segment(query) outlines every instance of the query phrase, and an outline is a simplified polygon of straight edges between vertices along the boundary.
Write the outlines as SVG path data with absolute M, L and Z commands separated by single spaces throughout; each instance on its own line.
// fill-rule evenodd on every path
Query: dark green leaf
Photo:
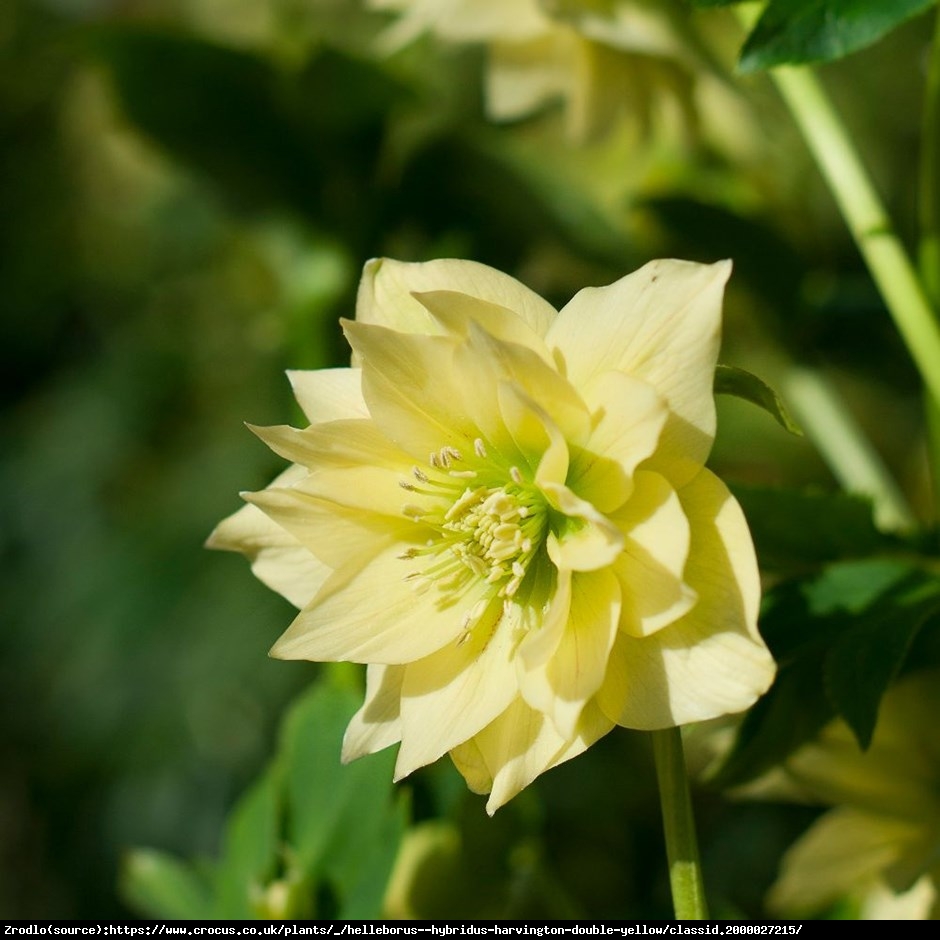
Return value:
M 828 652 L 824 670 L 827 693 L 839 715 L 850 725 L 862 749 L 868 747 L 874 730 L 881 698 L 902 667 L 914 638 L 928 618 L 940 611 L 940 581 L 924 573 L 916 572 L 911 574 L 841 633 Z
M 127 904 L 140 912 L 157 918 L 191 920 L 204 920 L 212 917 L 210 885 L 193 867 L 165 853 L 148 849 L 140 849 L 130 853 L 123 862 L 120 875 L 120 890 Z
M 724 365 L 717 365 L 714 379 L 714 394 L 726 394 L 741 398 L 759 406 L 769 413 L 783 427 L 790 432 L 802 436 L 802 431 L 792 418 L 783 402 L 776 392 L 760 378 L 743 369 Z
M 897 541 L 879 532 L 873 525 L 871 503 L 862 497 L 842 493 L 826 494 L 818 491 L 735 485 L 732 490 L 742 507 L 748 521 L 762 567 L 769 569 L 799 571 L 826 562 L 847 558 L 868 556 L 877 551 L 895 547 Z
M 761 614 L 761 631 L 780 668 L 772 688 L 748 713 L 741 725 L 733 748 L 713 779 L 719 786 L 734 786 L 747 782 L 785 760 L 794 750 L 811 740 L 828 721 L 837 715 L 846 719 L 864 747 L 870 739 L 881 698 L 905 661 L 911 641 L 927 618 L 940 609 L 940 580 L 912 564 L 891 559 L 866 559 L 834 563 L 814 578 L 787 582 L 768 594 Z
M 794 64 L 838 59 L 873 43 L 913 16 L 936 4 L 936 0 L 771 0 L 743 48 L 739 66 L 745 72 L 759 70 L 786 63 Z

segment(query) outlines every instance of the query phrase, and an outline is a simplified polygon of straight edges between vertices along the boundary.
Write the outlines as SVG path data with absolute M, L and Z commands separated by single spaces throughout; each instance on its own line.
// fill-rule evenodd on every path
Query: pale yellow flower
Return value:
M 388 260 L 366 264 L 354 321 L 343 324 L 354 353 L 354 368 L 291 373 L 294 390 L 311 426 L 256 429 L 260 437 L 294 465 L 215 531 L 210 544 L 247 553 L 257 576 L 303 609 L 272 651 L 281 658 L 368 663 L 366 701 L 347 729 L 343 754 L 346 761 L 400 742 L 396 778 L 449 754 L 474 791 L 488 793 L 491 813 L 544 771 L 578 754 L 616 725 L 639 729 L 665 728 L 745 709 L 769 686 L 775 667 L 756 629 L 759 586 L 753 547 L 740 508 L 722 483 L 704 466 L 716 430 L 712 382 L 719 341 L 721 297 L 731 266 L 657 260 L 608 287 L 583 289 L 559 312 L 516 280 L 478 263 L 450 260 L 408 265 Z
M 890 690 L 883 700 L 872 746 L 863 753 L 848 726 L 841 720 L 828 725 L 817 741 L 799 750 L 784 766 L 763 795 L 784 795 L 834 805 L 790 848 L 769 898 L 770 909 L 795 917 L 816 913 L 843 897 L 853 898 L 860 904 L 860 916 L 866 919 L 920 919 L 940 914 L 937 889 L 940 884 L 940 742 L 936 730 L 936 717 L 940 710 L 940 676 L 935 671 L 913 675 Z
M 655 109 L 686 111 L 692 107 L 688 52 L 661 9 L 643 0 L 593 2 L 584 0 L 550 3 L 537 0 L 370 0 L 371 7 L 400 14 L 383 38 L 385 48 L 395 50 L 426 31 L 447 42 L 486 44 L 488 56 L 484 96 L 489 117 L 498 121 L 522 119 L 556 100 L 564 101 L 567 131 L 574 139 L 582 139 L 609 128 L 616 117 L 627 113 L 645 127 Z

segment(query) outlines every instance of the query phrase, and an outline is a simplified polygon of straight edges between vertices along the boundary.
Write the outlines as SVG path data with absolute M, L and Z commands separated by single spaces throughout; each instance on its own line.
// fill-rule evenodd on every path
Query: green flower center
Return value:
M 466 459 L 458 450 L 448 447 L 430 456 L 428 472 L 415 466 L 412 480 L 403 480 L 399 485 L 421 499 L 403 506 L 402 513 L 431 528 L 434 533 L 424 546 L 410 548 L 400 556 L 403 560 L 424 559 L 426 564 L 404 576 L 419 593 L 434 587 L 443 593 L 442 604 L 447 607 L 480 581 L 488 586 L 482 598 L 464 618 L 468 630 L 496 597 L 508 600 L 517 595 L 542 547 L 548 521 L 547 503 L 537 486 L 525 478 L 517 466 L 504 466 L 490 457 L 482 440 L 476 439 L 473 458 Z

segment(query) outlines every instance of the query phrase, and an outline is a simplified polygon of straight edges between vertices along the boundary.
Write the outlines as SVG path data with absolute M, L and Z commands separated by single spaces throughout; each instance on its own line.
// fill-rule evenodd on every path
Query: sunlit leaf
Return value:
M 202 920 L 212 917 L 211 887 L 205 878 L 191 866 L 165 853 L 149 849 L 141 849 L 132 851 L 125 859 L 120 873 L 120 889 L 127 903 L 140 912 L 157 918 L 195 920 Z
M 780 396 L 766 383 L 757 376 L 743 369 L 725 365 L 718 365 L 715 372 L 714 385 L 715 394 L 731 395 L 748 401 L 760 407 L 770 414 L 783 428 L 794 434 L 802 436 L 802 431 L 791 416 Z

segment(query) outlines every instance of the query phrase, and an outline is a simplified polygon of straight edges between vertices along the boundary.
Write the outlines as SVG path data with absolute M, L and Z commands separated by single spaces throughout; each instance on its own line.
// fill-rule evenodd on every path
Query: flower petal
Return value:
M 311 424 L 342 419 L 368 417 L 368 410 L 362 397 L 360 369 L 335 368 L 333 369 L 288 371 L 287 375 L 298 403 Z
M 407 666 L 403 683 L 401 709 L 403 733 L 396 769 L 396 780 L 435 760 L 473 736 L 504 710 L 515 696 L 515 667 L 513 655 L 517 643 L 515 625 L 504 616 L 502 598 L 494 597 L 479 623 L 458 642 L 451 643 L 425 659 Z
M 593 378 L 585 390 L 584 397 L 593 417 L 591 433 L 583 448 L 572 448 L 573 457 L 567 483 L 582 498 L 590 502 L 602 513 L 608 513 L 622 506 L 632 491 L 632 477 L 638 465 L 655 452 L 663 428 L 668 418 L 668 410 L 664 401 L 649 384 L 620 372 L 603 372 Z
M 678 487 L 691 480 L 708 455 L 715 432 L 715 410 L 712 386 L 720 339 L 722 290 L 731 270 L 730 261 L 707 266 L 682 261 L 656 260 L 608 287 L 582 289 L 563 309 L 545 337 L 548 345 L 562 357 L 568 379 L 581 389 L 598 373 L 615 369 L 647 382 L 666 400 L 671 413 L 651 465 Z
M 443 329 L 413 294 L 441 290 L 461 293 L 512 310 L 539 336 L 544 337 L 556 314 L 555 309 L 538 295 L 513 278 L 488 266 L 472 261 L 447 259 L 420 263 L 406 263 L 385 259 L 375 259 L 366 263 L 357 298 L 356 319 L 359 323 L 376 324 L 411 333 L 440 333 Z
M 617 526 L 594 508 L 591 504 L 581 499 L 565 486 L 549 482 L 542 482 L 541 487 L 552 506 L 565 517 L 565 527 L 552 534 L 546 543 L 549 556 L 557 568 L 575 571 L 594 570 L 612 564 L 623 550 L 624 536 Z
M 456 639 L 462 632 L 463 605 L 455 606 L 456 598 L 433 589 L 418 593 L 405 578 L 409 571 L 407 562 L 400 558 L 401 545 L 397 544 L 384 549 L 364 567 L 354 564 L 333 574 L 310 604 L 304 608 L 270 651 L 275 658 L 321 661 L 346 661 L 376 664 L 404 664 L 424 658 Z
M 917 825 L 866 813 L 847 807 L 840 807 L 825 814 L 795 843 L 785 855 L 781 874 L 768 896 L 768 906 L 773 910 L 793 916 L 815 913 L 845 895 L 874 885 L 883 871 L 897 861 L 905 843 L 917 837 Z
M 622 587 L 624 600 L 621 628 L 630 635 L 640 637 L 649 635 L 678 619 L 691 609 L 698 597 L 697 593 L 685 583 L 683 577 L 691 542 L 690 526 L 676 492 L 662 476 L 641 470 L 635 477 L 635 488 L 629 502 L 612 518 L 627 535 L 623 552 L 614 563 L 614 570 Z
M 552 357 L 541 335 L 532 328 L 523 318 L 505 306 L 452 290 L 438 290 L 415 293 L 414 297 L 446 331 L 459 338 L 468 338 L 470 324 L 474 324 L 490 336 L 498 340 L 522 346 L 535 352 L 554 369 Z
M 247 505 L 222 521 L 211 534 L 205 544 L 209 548 L 240 552 L 249 558 L 253 572 L 257 578 L 299 608 L 309 603 L 332 572 L 294 537 L 255 506 Z M 293 466 L 280 475 L 273 483 L 287 485 L 306 476 L 304 468 Z
M 691 526 L 691 548 L 685 573 L 686 581 L 700 596 L 695 606 L 679 620 L 649 636 L 634 638 L 621 631 L 612 652 L 608 675 L 596 699 L 607 716 L 623 726 L 643 730 L 671 727 L 737 712 L 749 707 L 771 684 L 776 667 L 756 628 L 759 583 L 756 560 L 746 523 L 739 506 L 719 479 L 704 469 L 678 494 Z
M 609 655 L 616 636 L 620 617 L 620 587 L 614 575 L 608 570 L 577 573 L 572 579 L 571 601 L 563 632 L 551 658 L 530 668 L 519 668 L 519 687 L 525 701 L 533 708 L 549 716 L 557 732 L 566 740 L 573 740 L 580 716 L 586 704 L 602 685 L 606 672 Z M 527 661 L 520 654 L 520 667 Z
M 366 672 L 366 690 L 364 703 L 351 720 L 344 734 L 342 752 L 342 762 L 347 763 L 362 756 L 379 751 L 401 741 L 400 703 L 402 683 L 406 666 L 370 665 Z
M 490 815 L 528 785 L 543 772 L 579 754 L 612 728 L 613 724 L 591 705 L 583 711 L 575 737 L 571 739 L 562 738 L 547 719 L 518 698 L 508 709 L 473 739 L 492 777 L 492 788 L 486 808 Z
M 449 337 L 406 334 L 382 327 L 344 321 L 344 330 L 355 352 L 362 362 L 362 388 L 371 416 L 384 435 L 416 459 L 425 460 L 429 454 L 447 446 L 461 450 L 471 446 L 480 431 L 471 418 L 474 409 L 467 400 L 473 393 L 474 386 L 462 381 L 454 360 L 457 342 Z

